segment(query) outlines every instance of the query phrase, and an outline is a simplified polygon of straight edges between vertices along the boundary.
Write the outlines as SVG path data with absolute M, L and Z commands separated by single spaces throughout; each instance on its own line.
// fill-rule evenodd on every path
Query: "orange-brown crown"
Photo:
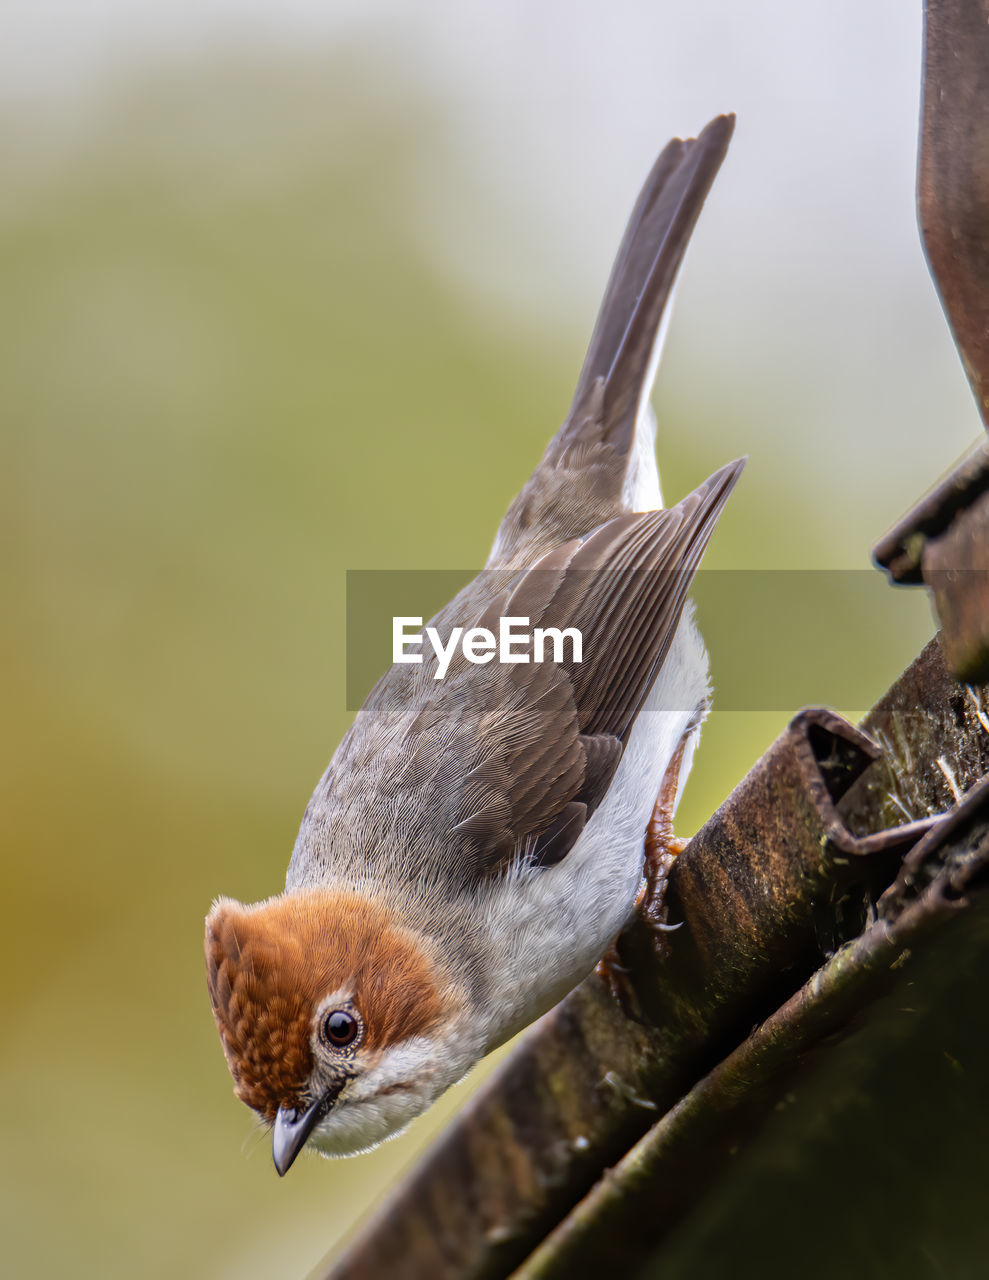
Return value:
M 222 898 L 207 916 L 205 945 L 208 985 L 215 1018 L 238 1098 L 272 1122 L 280 1105 L 297 1105 L 314 1066 L 311 1045 L 312 1019 L 318 1005 L 330 993 L 343 990 L 355 1002 L 365 1024 L 364 1046 L 375 1050 L 430 1029 L 439 1019 L 443 1002 L 435 971 L 416 936 L 400 925 L 393 912 L 357 895 L 328 891 L 308 891 L 277 897 L 251 907 Z

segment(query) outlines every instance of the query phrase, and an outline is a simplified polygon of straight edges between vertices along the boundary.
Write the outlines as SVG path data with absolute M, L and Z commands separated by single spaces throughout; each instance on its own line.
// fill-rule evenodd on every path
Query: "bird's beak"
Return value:
M 275 1167 L 280 1176 L 284 1176 L 305 1144 L 313 1129 L 328 1114 L 336 1094 L 322 1096 L 302 1112 L 290 1107 L 279 1107 L 274 1124 L 272 1153 Z

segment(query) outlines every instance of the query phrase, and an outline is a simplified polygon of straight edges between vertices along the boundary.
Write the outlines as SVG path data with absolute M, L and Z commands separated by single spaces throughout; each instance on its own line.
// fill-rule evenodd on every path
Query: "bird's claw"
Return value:
M 673 834 L 673 817 L 686 742 L 685 737 L 671 759 L 663 779 L 645 835 L 644 866 L 644 881 L 636 904 L 638 915 L 652 933 L 654 947 L 662 957 L 668 946 L 664 935 L 679 928 L 682 922 L 670 924 L 667 919 L 666 890 L 670 873 L 676 859 L 688 843 Z

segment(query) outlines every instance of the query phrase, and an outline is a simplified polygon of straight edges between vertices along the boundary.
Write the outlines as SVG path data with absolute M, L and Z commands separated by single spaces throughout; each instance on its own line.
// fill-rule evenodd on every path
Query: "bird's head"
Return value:
M 273 1127 L 273 1156 L 278 1173 L 284 1174 L 306 1142 L 327 1155 L 344 1155 L 366 1150 L 402 1129 L 468 1069 L 475 1057 L 458 1033 L 464 1003 L 423 938 L 401 924 L 391 911 L 357 894 L 314 890 L 283 895 L 249 907 L 229 899 L 218 900 L 207 918 L 205 945 L 209 994 L 237 1096 Z

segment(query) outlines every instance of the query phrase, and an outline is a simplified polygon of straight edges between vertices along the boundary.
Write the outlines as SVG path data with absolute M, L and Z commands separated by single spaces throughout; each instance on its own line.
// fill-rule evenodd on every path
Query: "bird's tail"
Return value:
M 662 324 L 679 268 L 703 203 L 723 160 L 734 129 L 734 115 L 722 115 L 711 121 L 696 139 L 674 139 L 662 150 L 637 200 L 616 257 L 566 421 L 549 444 L 534 473 L 509 508 L 489 557 L 488 568 L 500 568 L 523 562 L 572 537 L 581 536 L 626 510 L 660 506 L 649 397 L 658 362 Z M 655 496 L 641 502 L 625 487 L 634 472 L 648 472 L 645 488 Z
M 640 193 L 615 260 L 578 381 L 569 416 L 555 439 L 557 458 L 565 463 L 569 451 L 596 443 L 587 437 L 597 418 L 597 435 L 623 457 L 630 451 L 640 410 L 648 401 L 658 362 L 664 317 L 686 248 L 706 197 L 725 156 L 734 128 L 734 115 L 722 115 L 711 121 L 696 139 L 673 139 L 661 152 Z M 585 410 L 597 383 L 600 387 L 601 411 L 590 415 Z

